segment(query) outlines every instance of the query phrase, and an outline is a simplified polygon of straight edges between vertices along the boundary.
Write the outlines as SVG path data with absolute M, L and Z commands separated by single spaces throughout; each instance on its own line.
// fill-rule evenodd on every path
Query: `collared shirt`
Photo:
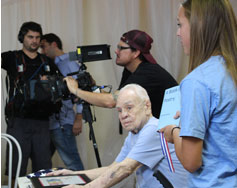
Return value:
M 164 174 L 173 186 L 175 188 L 186 188 L 187 186 L 186 181 L 187 183 L 187 171 L 183 167 L 177 158 L 175 152 L 174 145 L 169 143 L 169 148 L 171 156 L 175 170 L 175 173 L 170 172 L 167 160 L 163 154 L 160 141 L 160 135 L 157 131 L 158 125 L 158 119 L 152 117 L 137 134 L 129 133 L 120 152 L 117 157 L 115 161 L 118 162 L 122 162 L 125 158 L 129 158 L 137 161 L 143 164 L 143 166 L 139 168 L 136 172 L 137 182 L 137 187 L 144 188 L 161 188 L 163 187 L 157 179 L 152 174 L 157 170 Z
M 180 136 L 184 136 L 195 137 L 203 140 L 202 161 L 201 167 L 195 172 L 190 174 L 188 180 L 190 188 L 198 187 L 207 188 L 216 188 L 237 187 L 237 88 L 226 67 L 225 59 L 221 56 L 212 56 L 205 62 L 200 65 L 189 74 L 184 79 L 181 83 L 181 101 L 182 105 L 181 112 L 181 127 Z
M 53 114 L 50 118 L 50 130 L 56 129 L 57 128 L 61 126 L 66 124 L 70 124 L 73 125 L 75 117 L 75 112 L 76 110 L 76 113 L 82 113 L 82 108 L 83 110 L 82 104 L 77 104 L 76 107 L 75 111 L 74 110 L 73 108 L 74 104 L 73 104 L 71 99 L 67 99 L 69 100 L 62 100 L 62 106 L 59 114 Z M 67 74 L 79 71 L 80 67 L 80 66 L 77 61 L 70 61 L 69 58 L 69 54 L 67 53 L 64 54 L 55 58 L 55 63 L 62 74 L 63 76 L 67 76 Z M 73 77 L 76 78 L 75 74 Z

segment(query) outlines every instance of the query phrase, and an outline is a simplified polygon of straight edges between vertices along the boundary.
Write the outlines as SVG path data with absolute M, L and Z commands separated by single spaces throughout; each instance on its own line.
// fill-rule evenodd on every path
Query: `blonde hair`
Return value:
M 190 51 L 189 68 L 189 72 L 190 72 L 208 59 L 213 55 L 222 55 L 226 61 L 226 65 L 227 69 L 230 73 L 236 85 L 237 85 L 237 23 L 235 15 L 229 0 L 187 0 L 181 4 L 185 11 L 185 15 L 190 23 Z

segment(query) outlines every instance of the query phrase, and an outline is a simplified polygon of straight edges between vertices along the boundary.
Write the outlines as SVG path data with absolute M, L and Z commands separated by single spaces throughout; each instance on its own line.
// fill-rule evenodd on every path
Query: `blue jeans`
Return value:
M 84 168 L 79 154 L 77 148 L 76 140 L 74 135 L 73 134 L 72 129 L 72 125 L 66 124 L 67 125 L 63 125 L 63 130 L 62 128 L 58 128 L 50 131 L 51 137 L 54 144 L 61 158 L 68 169 L 73 170 L 84 170 Z

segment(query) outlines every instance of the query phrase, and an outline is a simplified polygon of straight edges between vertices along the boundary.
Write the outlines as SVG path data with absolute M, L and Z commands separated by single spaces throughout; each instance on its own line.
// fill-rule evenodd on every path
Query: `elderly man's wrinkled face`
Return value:
M 133 90 L 130 90 L 128 89 L 119 94 L 117 101 L 116 107 L 118 111 L 119 115 L 119 118 L 123 127 L 124 128 L 129 131 L 131 131 L 136 134 L 144 125 L 147 122 L 148 118 L 147 112 L 148 108 L 146 102 L 147 101 L 142 100 L 138 97 L 137 96 Z

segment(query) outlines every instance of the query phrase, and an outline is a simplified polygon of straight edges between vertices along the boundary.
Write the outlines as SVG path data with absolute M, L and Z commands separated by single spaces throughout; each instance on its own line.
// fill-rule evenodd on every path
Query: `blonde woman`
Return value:
M 159 131 L 164 132 L 167 140 L 175 144 L 175 151 L 181 163 L 190 173 L 188 180 L 188 187 L 214 188 L 219 187 L 227 188 L 237 187 L 237 21 L 229 0 L 187 0 L 180 6 L 178 16 L 178 29 L 177 34 L 180 38 L 184 49 L 185 54 L 189 55 L 189 73 L 180 84 L 181 90 L 181 104 L 180 121 L 181 129 L 172 125 L 167 126 Z

